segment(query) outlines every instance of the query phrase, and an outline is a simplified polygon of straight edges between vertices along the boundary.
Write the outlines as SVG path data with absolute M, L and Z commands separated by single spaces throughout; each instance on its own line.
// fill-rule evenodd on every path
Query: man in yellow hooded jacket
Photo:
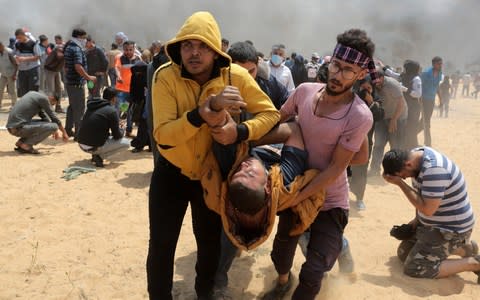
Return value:
M 221 50 L 221 35 L 217 23 L 209 12 L 197 12 L 188 18 L 174 39 L 166 44 L 166 50 L 171 62 L 160 67 L 155 73 L 152 87 L 153 121 L 153 133 L 161 156 L 158 160 L 151 179 L 149 198 L 150 239 L 147 263 L 147 276 L 150 299 L 172 299 L 172 288 L 175 251 L 184 216 L 189 202 L 191 207 L 193 228 L 197 245 L 197 255 L 195 287 L 198 299 L 209 299 L 213 286 L 213 281 L 220 253 L 220 240 L 221 222 L 220 217 L 206 206 L 200 181 L 204 161 L 212 146 L 213 139 L 224 146 L 238 142 L 258 139 L 268 132 L 279 120 L 279 114 L 270 100 L 261 90 L 245 69 L 231 63 L 230 57 Z M 238 124 L 230 116 L 244 108 L 256 117 Z M 222 112 L 223 108 L 229 111 L 227 119 Z

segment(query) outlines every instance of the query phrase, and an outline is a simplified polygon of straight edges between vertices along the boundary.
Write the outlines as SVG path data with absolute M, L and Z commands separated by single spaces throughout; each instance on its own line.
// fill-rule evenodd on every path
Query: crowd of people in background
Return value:
M 198 250 L 196 291 L 200 299 L 227 299 L 228 271 L 238 247 L 249 247 L 241 242 L 227 243 L 233 232 L 222 229 L 222 220 L 204 200 L 202 164 L 212 150 L 222 168 L 221 176 L 225 181 L 233 167 L 238 144 L 265 138 L 276 148 L 289 139 L 274 135 L 276 122 L 291 120 L 299 123 L 303 139 L 301 149 L 291 150 L 301 156 L 306 151 L 302 169 L 316 169 L 321 171 L 299 194 L 292 207 L 322 190 L 325 198 L 324 208 L 312 219 L 305 234 L 292 237 L 289 233 L 293 226 L 294 214 L 291 208 L 280 214 L 280 222 L 272 253 L 273 262 L 278 273 L 278 280 L 274 288 L 265 294 L 263 299 L 281 299 L 292 287 L 291 268 L 296 245 L 300 242 L 307 261 L 300 272 L 300 282 L 294 293 L 294 299 L 313 299 L 320 289 L 323 276 L 338 258 L 342 271 L 353 272 L 353 262 L 348 241 L 342 232 L 348 221 L 348 196 L 347 177 L 359 211 L 366 209 L 365 188 L 370 178 L 382 176 L 381 166 L 388 167 L 387 181 L 404 188 L 398 177 L 416 177 L 394 163 L 414 161 L 416 171 L 423 163 L 420 153 L 441 157 L 436 151 L 415 147 L 432 145 L 431 120 L 436 105 L 439 117 L 449 118 L 451 100 L 458 98 L 457 89 L 462 85 L 462 97 L 477 99 L 480 88 L 480 72 L 443 74 L 443 58 L 434 56 L 429 67 L 407 57 L 400 70 L 373 58 L 374 46 L 363 30 L 351 30 L 339 35 L 334 52 L 323 56 L 314 51 L 308 58 L 297 52 L 288 53 L 285 44 L 273 44 L 267 56 L 257 50 L 250 40 L 230 44 L 226 38 L 220 39 L 220 32 L 212 16 L 203 12 L 193 15 L 175 38 L 166 44 L 155 40 L 148 49 L 142 49 L 123 32 L 116 33 L 108 50 L 96 43 L 94 33 L 89 34 L 81 28 L 75 28 L 66 42 L 60 35 L 54 35 L 54 44 L 43 34 L 36 37 L 26 29 L 16 29 L 8 45 L 0 42 L 0 109 L 5 87 L 11 102 L 7 127 L 9 133 L 19 138 L 14 149 L 21 154 L 39 154 L 33 146 L 52 135 L 56 138 L 73 139 L 97 167 L 103 167 L 105 158 L 131 147 L 134 153 L 143 151 L 144 147 L 154 152 L 155 167 L 150 188 L 150 240 L 147 264 L 148 289 L 151 299 L 170 299 L 175 248 L 187 204 L 191 205 Z M 265 221 L 270 204 L 257 209 L 243 208 L 232 202 L 233 211 L 223 212 L 231 215 L 236 239 L 244 233 L 241 229 L 245 222 L 265 236 L 260 218 Z M 417 277 L 437 277 L 455 273 L 429 266 L 427 275 L 412 269 L 405 273 Z M 423 260 L 408 258 L 409 268 L 416 268 Z M 467 239 L 473 223 L 463 229 L 461 238 Z M 474 244 L 461 254 L 466 257 L 474 255 Z M 428 223 L 428 210 L 422 210 L 423 224 Z M 250 163 L 242 163 L 246 171 L 255 172 Z M 290 165 L 282 152 L 278 162 Z M 66 114 L 65 127 L 56 114 Z M 270 165 L 259 173 L 269 176 Z M 271 192 L 263 185 L 263 198 Z M 454 246 L 460 249 L 463 245 L 458 239 Z M 365 41 L 360 47 L 351 40 Z M 387 152 L 387 145 L 399 152 Z M 408 156 L 408 151 L 415 148 L 414 156 Z M 290 128 L 287 135 L 299 132 Z M 423 131 L 422 144 L 417 135 Z M 462 202 L 467 212 L 470 206 Z M 326 259 L 318 259 L 320 252 Z

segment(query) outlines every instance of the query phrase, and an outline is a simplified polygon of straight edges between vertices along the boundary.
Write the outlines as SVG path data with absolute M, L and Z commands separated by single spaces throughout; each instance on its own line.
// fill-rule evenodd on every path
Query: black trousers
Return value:
M 422 110 L 422 105 L 419 98 L 405 97 L 407 103 L 408 115 L 406 127 L 405 144 L 405 149 L 410 150 L 418 146 L 418 137 L 419 129 L 423 128 L 423 124 L 420 123 L 420 117 Z
M 348 222 L 348 212 L 340 208 L 334 208 L 327 211 L 320 211 L 310 228 L 310 239 L 307 248 L 308 249 L 305 263 L 302 266 L 299 277 L 299 283 L 292 296 L 291 300 L 313 300 L 319 292 L 321 288 L 321 282 L 325 273 L 331 270 L 339 255 L 342 249 L 342 242 L 343 232 Z M 280 215 L 271 255 L 277 273 L 282 274 L 286 274 L 291 270 L 298 240 L 300 236 L 290 236 L 289 232 L 293 227 L 295 220 L 294 213 L 290 210 L 285 210 Z
M 433 113 L 435 102 L 435 100 L 427 100 L 423 99 L 423 113 L 424 133 L 424 145 L 430 147 L 431 145 L 431 129 L 430 131 L 431 118 Z
M 142 149 L 146 146 L 148 146 L 149 150 L 151 148 L 150 137 L 148 130 L 147 121 L 146 119 L 141 118 L 138 122 L 138 128 L 136 137 L 131 141 L 131 146 L 138 149 Z
M 150 237 L 147 261 L 147 270 L 148 290 L 150 299 L 171 300 L 172 296 L 171 292 L 172 288 L 175 254 L 176 247 L 186 210 L 189 203 L 191 207 L 193 230 L 197 245 L 197 261 L 195 267 L 196 272 L 195 287 L 196 292 L 199 297 L 208 295 L 213 288 L 214 278 L 220 255 L 220 241 L 221 223 L 219 215 L 208 209 L 203 198 L 203 192 L 199 181 L 192 180 L 181 174 L 179 169 L 172 165 L 164 158 L 160 156 L 152 175 L 149 196 Z

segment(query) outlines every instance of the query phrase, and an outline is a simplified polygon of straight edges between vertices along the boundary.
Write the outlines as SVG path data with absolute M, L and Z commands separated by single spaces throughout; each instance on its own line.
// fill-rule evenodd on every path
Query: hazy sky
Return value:
M 115 32 L 122 31 L 142 46 L 146 46 L 156 39 L 164 41 L 172 38 L 189 15 L 197 10 L 208 10 L 214 15 L 220 26 L 223 36 L 232 42 L 250 39 L 258 49 L 268 55 L 271 45 L 278 43 L 286 44 L 288 52 L 295 51 L 307 57 L 314 51 L 328 55 L 333 49 L 337 34 L 354 27 L 365 29 L 376 44 L 376 57 L 391 65 L 401 65 L 406 58 L 419 60 L 423 66 L 428 66 L 432 57 L 438 55 L 444 58 L 445 66 L 451 69 L 463 69 L 466 63 L 480 60 L 480 37 L 476 32 L 480 26 L 480 0 L 349 0 L 340 2 L 335 0 L 301 0 L 295 1 L 273 0 L 244 0 L 240 1 L 226 0 L 192 0 L 188 1 L 158 0 L 121 1 L 103 0 L 0 0 L 0 7 L 15 6 L 15 9 L 5 9 L 0 12 L 0 39 L 5 42 L 17 27 L 28 27 L 34 35 L 45 34 L 50 37 L 58 33 L 69 38 L 73 27 L 82 26 L 101 45 L 107 47 L 113 40 Z

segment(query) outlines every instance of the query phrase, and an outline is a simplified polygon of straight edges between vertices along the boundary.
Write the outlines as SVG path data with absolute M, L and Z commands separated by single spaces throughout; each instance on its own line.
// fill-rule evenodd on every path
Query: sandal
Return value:
M 40 154 L 38 150 L 37 150 L 32 147 L 31 148 L 27 150 L 20 147 L 17 147 L 13 149 L 21 154 Z

